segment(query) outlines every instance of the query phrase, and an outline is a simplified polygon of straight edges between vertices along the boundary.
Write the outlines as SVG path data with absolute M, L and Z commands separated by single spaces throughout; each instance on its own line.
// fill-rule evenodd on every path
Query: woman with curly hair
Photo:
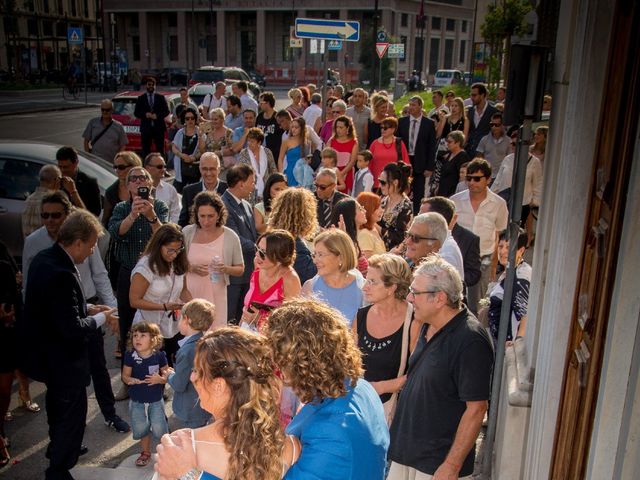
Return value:
M 283 229 L 292 234 L 295 239 L 295 248 L 296 258 L 293 266 L 301 281 L 303 283 L 316 275 L 317 269 L 305 240 L 315 233 L 318 227 L 316 199 L 313 193 L 303 188 L 286 188 L 273 200 L 271 214 L 269 218 L 269 227 L 273 229 Z
M 352 336 L 337 311 L 327 305 L 313 300 L 297 299 L 288 302 L 273 312 L 266 330 L 267 337 L 273 351 L 276 365 L 280 368 L 287 383 L 305 404 L 288 426 L 287 433 L 300 438 L 304 444 L 300 458 L 287 473 L 287 480 L 309 479 L 312 475 L 314 479 L 369 480 L 380 480 L 384 479 L 386 452 L 390 440 L 381 403 L 373 387 L 362 377 L 363 373 L 361 355 Z
M 194 430 L 186 429 L 164 436 L 158 448 L 157 469 L 162 478 L 200 478 L 204 480 L 280 480 L 296 460 L 300 451 L 299 441 L 293 436 L 285 437 L 279 424 L 277 403 L 279 383 L 274 374 L 272 353 L 267 339 L 235 327 L 225 327 L 214 332 L 207 333 L 197 344 L 191 379 L 198 394 L 202 408 L 211 413 L 216 420 L 207 426 Z

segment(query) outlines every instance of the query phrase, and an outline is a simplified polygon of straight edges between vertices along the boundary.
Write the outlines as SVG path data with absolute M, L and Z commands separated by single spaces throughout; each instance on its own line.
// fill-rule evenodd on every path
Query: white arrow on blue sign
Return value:
M 83 44 L 83 32 L 82 28 L 76 27 L 69 27 L 68 30 L 68 43 L 72 45 L 79 45 Z
M 307 18 L 296 18 L 295 23 L 295 32 L 297 37 L 331 40 L 355 41 L 359 41 L 360 31 L 360 25 L 358 21 L 339 20 L 311 19 Z

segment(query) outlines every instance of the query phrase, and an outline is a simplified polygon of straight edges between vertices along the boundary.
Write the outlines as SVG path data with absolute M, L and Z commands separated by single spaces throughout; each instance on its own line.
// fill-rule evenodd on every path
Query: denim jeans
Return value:
M 141 403 L 130 400 L 129 405 L 129 411 L 133 436 L 134 440 L 139 440 L 152 433 L 156 439 L 160 439 L 164 433 L 168 433 L 168 424 L 164 409 L 164 401 L 162 400 L 151 403 Z

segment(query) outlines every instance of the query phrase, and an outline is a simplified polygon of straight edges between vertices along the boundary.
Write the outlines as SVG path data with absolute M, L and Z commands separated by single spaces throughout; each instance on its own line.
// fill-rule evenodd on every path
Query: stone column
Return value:
M 177 33 L 178 40 L 178 65 L 190 65 L 191 62 L 189 61 L 187 44 L 188 38 L 187 36 L 179 33 Z M 176 32 L 187 32 L 186 21 L 186 16 L 184 11 L 178 11 L 177 14 L 177 27 Z
M 143 69 L 149 69 L 152 67 L 150 65 L 151 53 L 149 50 L 148 30 L 147 13 L 145 12 L 139 12 L 138 17 L 140 44 L 141 65 Z
M 216 64 L 221 65 L 227 65 L 226 43 L 226 30 L 225 19 L 226 15 L 224 10 L 216 10 L 216 31 L 217 49 L 217 53 Z

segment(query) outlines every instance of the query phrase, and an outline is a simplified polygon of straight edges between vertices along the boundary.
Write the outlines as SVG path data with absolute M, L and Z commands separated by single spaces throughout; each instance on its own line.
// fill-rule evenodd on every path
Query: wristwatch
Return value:
M 199 480 L 203 472 L 197 468 L 193 468 L 179 478 L 178 480 Z

